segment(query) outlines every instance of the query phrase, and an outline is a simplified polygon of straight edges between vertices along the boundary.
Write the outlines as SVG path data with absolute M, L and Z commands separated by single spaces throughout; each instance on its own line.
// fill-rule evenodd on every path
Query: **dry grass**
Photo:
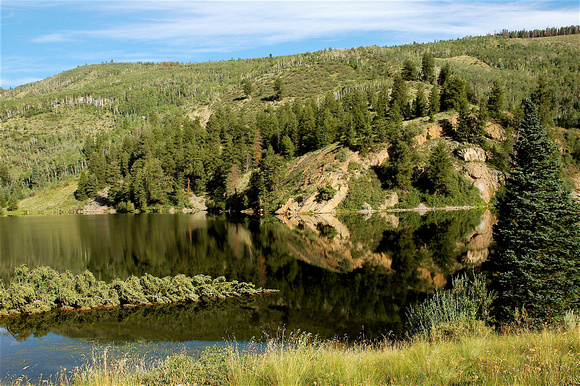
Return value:
M 541 331 L 517 330 L 502 334 L 490 331 L 485 335 L 449 340 L 429 341 L 418 339 L 402 343 L 385 343 L 381 345 L 348 345 L 337 342 L 320 342 L 307 334 L 299 333 L 270 340 L 266 345 L 258 345 L 253 349 L 241 351 L 233 344 L 226 348 L 209 350 L 196 357 L 179 354 L 162 360 L 150 368 L 145 368 L 141 362 L 126 357 L 108 364 L 106 351 L 76 373 L 72 383 L 81 385 L 112 384 L 215 384 L 238 385 L 410 385 L 424 384 L 437 385 L 472 384 L 567 385 L 580 383 L 580 329 L 575 321 L 567 327 L 547 328 Z

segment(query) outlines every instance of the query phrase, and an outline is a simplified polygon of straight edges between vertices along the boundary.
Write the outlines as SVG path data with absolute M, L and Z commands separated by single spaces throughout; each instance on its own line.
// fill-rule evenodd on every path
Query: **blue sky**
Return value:
M 383 46 L 457 38 L 469 35 L 483 35 L 505 29 L 513 30 L 564 26 L 580 24 L 578 1 L 376 1 L 126 1 L 100 0 L 55 1 L 1 0 L 1 43 L 0 86 L 6 88 L 32 82 L 81 65 L 111 61 L 170 61 L 189 62 L 283 55 L 332 48 L 346 48 L 370 45 Z

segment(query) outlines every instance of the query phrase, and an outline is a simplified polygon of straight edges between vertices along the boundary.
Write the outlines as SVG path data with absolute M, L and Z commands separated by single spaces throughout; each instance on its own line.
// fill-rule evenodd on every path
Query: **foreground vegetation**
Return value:
M 65 383 L 81 385 L 218 384 L 233 385 L 382 385 L 386 384 L 405 385 L 427 384 L 436 385 L 463 384 L 575 384 L 580 378 L 580 330 L 576 319 L 570 319 L 568 324 L 536 331 L 530 331 L 521 326 L 507 333 L 499 333 L 489 330 L 455 339 L 434 341 L 423 338 L 401 343 L 364 344 L 347 347 L 339 342 L 321 342 L 304 334 L 283 336 L 243 352 L 234 345 L 206 350 L 197 357 L 178 353 L 148 366 L 140 357 L 124 356 L 117 357 L 106 351 L 95 353 L 86 365 L 62 376 Z

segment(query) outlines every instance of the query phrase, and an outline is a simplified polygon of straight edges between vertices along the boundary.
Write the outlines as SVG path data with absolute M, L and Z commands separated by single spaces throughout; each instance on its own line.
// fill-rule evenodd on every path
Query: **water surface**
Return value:
M 491 238 L 492 215 L 479 211 L 445 212 L 437 211 L 422 216 L 416 213 L 398 214 L 355 215 L 338 217 L 327 216 L 279 217 L 233 219 L 180 214 L 0 217 L 0 277 L 7 284 L 15 267 L 25 263 L 30 266 L 47 265 L 61 271 L 70 270 L 76 274 L 87 268 L 101 281 L 148 273 L 158 276 L 204 274 L 251 282 L 261 287 L 279 289 L 279 293 L 207 305 L 189 304 L 63 313 L 55 312 L 39 315 L 0 319 L 1 348 L 0 379 L 15 375 L 23 368 L 34 369 L 34 374 L 52 374 L 62 366 L 72 367 L 98 344 L 126 345 L 132 342 L 161 345 L 162 351 L 180 346 L 197 348 L 234 339 L 242 342 L 274 335 L 279 328 L 307 331 L 324 338 L 377 339 L 389 334 L 403 332 L 405 307 L 439 286 L 444 286 L 451 274 L 484 261 Z

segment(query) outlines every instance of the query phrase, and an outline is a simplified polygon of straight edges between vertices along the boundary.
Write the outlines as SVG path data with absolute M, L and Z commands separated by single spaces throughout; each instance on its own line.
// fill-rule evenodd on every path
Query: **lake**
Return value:
M 209 305 L 184 304 L 76 312 L 58 312 L 0 319 L 0 380 L 12 380 L 23 375 L 35 380 L 41 374 L 45 379 L 65 367 L 69 370 L 83 362 L 104 345 L 118 352 L 135 350 L 153 358 L 177 351 L 193 351 L 229 340 L 243 342 L 260 341 L 281 331 L 301 330 L 326 338 L 374 340 L 403 333 L 406 306 L 449 282 L 450 276 L 462 270 L 479 265 L 487 256 L 493 217 L 488 211 L 432 211 L 422 215 L 413 212 L 364 215 L 231 218 L 198 214 L 96 215 L 0 217 L 0 278 L 7 284 L 15 267 L 25 263 L 30 266 L 47 265 L 60 271 L 69 270 L 76 274 L 88 268 L 100 281 L 149 273 L 156 276 L 204 274 L 253 283 L 259 287 L 277 289 L 281 292 L 240 300 L 232 299 Z

